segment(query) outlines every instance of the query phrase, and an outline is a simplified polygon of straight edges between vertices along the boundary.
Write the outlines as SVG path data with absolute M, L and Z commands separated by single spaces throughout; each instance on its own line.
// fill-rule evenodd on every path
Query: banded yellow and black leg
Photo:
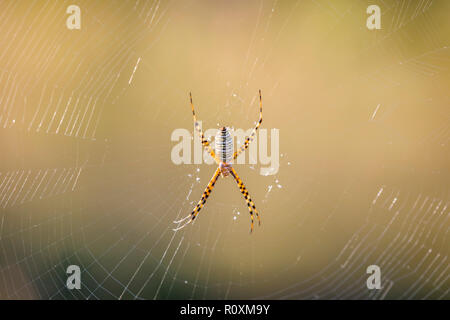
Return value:
M 177 224 L 178 224 L 188 219 L 189 219 L 186 223 L 179 227 L 172 230 L 176 231 L 181 229 L 194 220 L 206 202 L 214 187 L 216 182 L 220 175 L 221 171 L 219 167 L 215 172 L 212 178 L 206 188 L 199 202 L 198 202 L 196 206 L 190 214 L 184 218 L 180 220 L 176 221 L 173 222 Z
M 192 94 L 190 92 L 190 101 L 193 117 L 194 122 L 194 126 L 196 130 L 200 137 L 202 144 L 207 150 L 210 154 L 212 158 L 216 161 L 217 164 L 221 164 L 209 142 L 205 137 L 203 132 L 197 120 L 195 112 L 192 98 Z
M 261 223 L 260 219 L 259 214 L 254 203 L 251 198 L 250 199 L 249 193 L 245 186 L 243 182 L 238 175 L 234 168 L 231 168 L 231 175 L 233 176 L 237 183 L 241 193 L 243 194 L 247 204 L 251 218 L 251 228 L 250 232 L 254 231 L 253 230 L 254 220 L 253 212 L 255 213 L 258 220 L 258 224 L 260 225 Z
M 234 153 L 233 158 L 234 159 L 235 159 L 244 151 L 248 148 L 250 144 L 254 139 L 256 135 L 256 133 L 262 122 L 262 105 L 261 90 L 259 90 L 260 108 L 260 115 L 259 120 L 257 123 L 250 136 L 246 138 L 246 139 L 243 145 Z

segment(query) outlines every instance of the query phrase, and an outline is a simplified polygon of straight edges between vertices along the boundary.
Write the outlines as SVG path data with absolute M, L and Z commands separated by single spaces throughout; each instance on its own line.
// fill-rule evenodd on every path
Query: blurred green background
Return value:
M 135 1 L 1 1 L 0 6 L 0 220 L 0 298 L 8 299 L 236 299 L 247 298 L 296 299 L 449 299 L 449 131 L 450 1 L 359 1 L 355 0 L 249 1 Z M 205 129 L 226 125 L 247 129 L 258 119 L 257 89 L 263 90 L 263 129 L 280 129 L 280 169 L 276 175 L 259 175 L 260 165 L 235 165 L 262 216 L 262 225 L 249 235 L 250 220 L 243 197 L 232 179 L 220 179 L 195 223 L 176 233 L 172 221 L 191 212 L 216 168 L 212 165 L 175 165 L 169 157 L 174 144 L 169 138 L 177 127 L 193 131 L 188 95 L 192 90 L 198 117 Z M 82 290 L 66 289 L 66 267 L 79 264 L 82 272 Z M 375 264 L 381 267 L 382 290 L 366 289 L 366 267 Z M 381 8 L 381 30 L 368 30 L 366 8 L 373 3 Z M 81 10 L 81 30 L 68 30 L 66 8 L 75 3 Z

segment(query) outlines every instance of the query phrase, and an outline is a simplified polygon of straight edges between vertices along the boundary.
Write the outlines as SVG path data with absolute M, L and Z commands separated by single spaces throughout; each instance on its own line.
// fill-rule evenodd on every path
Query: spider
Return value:
M 179 224 L 187 220 L 184 224 L 172 230 L 176 231 L 182 229 L 196 218 L 199 212 L 205 204 L 217 181 L 219 176 L 226 177 L 230 175 L 234 178 L 238 186 L 246 201 L 249 211 L 251 219 L 251 223 L 250 234 L 253 230 L 254 222 L 254 214 L 256 214 L 259 226 L 261 224 L 259 215 L 254 203 L 250 197 L 247 189 L 235 170 L 232 166 L 232 161 L 236 159 L 243 151 L 247 149 L 249 145 L 253 140 L 259 127 L 262 122 L 262 105 L 261 90 L 259 90 L 260 112 L 260 116 L 258 121 L 250 136 L 246 138 L 245 142 L 237 151 L 233 153 L 234 146 L 229 127 L 224 127 L 220 128 L 215 137 L 215 152 L 206 138 L 205 140 L 204 134 L 197 120 L 195 112 L 191 92 L 190 95 L 190 102 L 193 116 L 194 126 L 201 139 L 202 144 L 216 162 L 218 166 L 212 178 L 206 188 L 199 202 L 190 214 L 183 219 L 173 222 Z

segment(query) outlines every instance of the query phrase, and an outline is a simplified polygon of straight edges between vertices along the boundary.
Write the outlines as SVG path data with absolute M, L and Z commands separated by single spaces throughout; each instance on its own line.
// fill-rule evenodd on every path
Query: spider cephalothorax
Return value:
M 231 164 L 222 162 L 219 165 L 220 172 L 223 177 L 228 177 L 226 176 L 230 175 L 232 167 Z
M 202 143 L 216 162 L 218 166 L 211 180 L 205 190 L 199 202 L 190 214 L 183 219 L 173 222 L 179 224 L 187 220 L 184 224 L 174 229 L 175 231 L 181 229 L 195 219 L 201 209 L 212 191 L 219 176 L 226 177 L 230 175 L 234 178 L 237 183 L 241 193 L 243 194 L 247 204 L 251 218 L 251 227 L 250 232 L 253 232 L 254 216 L 255 213 L 260 225 L 260 218 L 255 206 L 249 195 L 248 191 L 232 165 L 232 161 L 236 159 L 243 151 L 247 149 L 249 145 L 253 140 L 259 127 L 262 122 L 262 106 L 261 91 L 259 91 L 260 111 L 260 117 L 258 122 L 249 137 L 247 137 L 243 145 L 235 153 L 232 136 L 229 128 L 223 127 L 219 129 L 215 137 L 215 152 L 212 148 L 208 140 L 205 139 L 203 132 L 196 118 L 194 107 L 192 100 L 192 96 L 190 93 L 190 100 L 195 128 L 201 139 Z

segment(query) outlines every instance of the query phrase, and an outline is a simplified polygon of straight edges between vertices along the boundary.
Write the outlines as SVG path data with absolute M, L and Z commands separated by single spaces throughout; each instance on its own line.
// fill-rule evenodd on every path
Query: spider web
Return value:
M 380 1 L 382 30 L 368 31 L 366 25 L 368 1 L 336 1 L 327 0 L 217 4 L 191 1 L 133 1 L 102 3 L 81 0 L 82 29 L 70 31 L 65 27 L 67 1 L 3 2 L 1 6 L 0 103 L 1 156 L 0 179 L 0 298 L 78 299 L 449 299 L 449 198 L 448 145 L 450 134 L 448 87 L 450 62 L 447 1 L 417 0 Z M 174 233 L 172 221 L 187 215 L 195 205 L 216 168 L 207 164 L 175 165 L 170 161 L 172 131 L 177 128 L 193 130 L 187 95 L 192 90 L 198 116 L 205 128 L 227 125 L 249 129 L 257 118 L 257 89 L 263 91 L 264 128 L 280 128 L 280 170 L 276 175 L 260 176 L 261 165 L 235 165 L 262 216 L 262 225 L 248 235 L 250 220 L 242 197 L 233 179 L 220 179 L 194 224 Z M 382 290 L 367 290 L 367 266 L 376 264 L 381 268 Z M 81 266 L 82 290 L 69 290 L 66 286 L 68 265 Z

